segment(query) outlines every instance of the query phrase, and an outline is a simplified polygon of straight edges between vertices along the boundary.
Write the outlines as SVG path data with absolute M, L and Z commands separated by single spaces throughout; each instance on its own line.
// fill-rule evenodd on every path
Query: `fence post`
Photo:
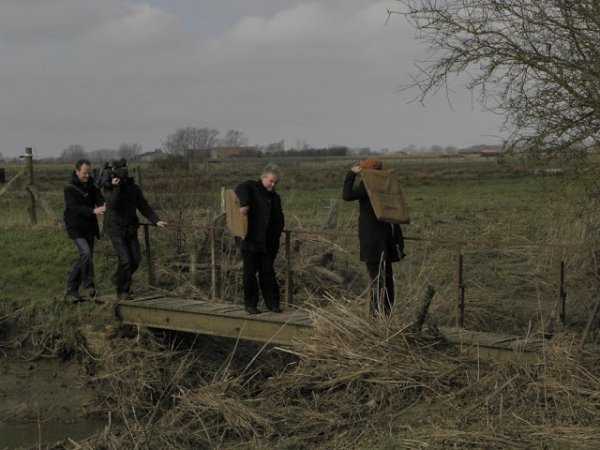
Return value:
M 211 260 L 211 300 L 216 301 L 220 296 L 220 286 L 216 261 L 216 246 L 215 227 L 210 227 L 210 238 Z
M 331 229 L 336 229 L 337 227 L 338 211 L 338 202 L 336 198 L 332 198 L 331 197 L 330 202 L 329 212 L 326 224 L 326 228 Z
M 461 243 L 459 242 L 457 246 L 457 289 L 456 309 L 457 311 L 456 324 L 459 328 L 464 326 L 464 306 L 465 294 L 464 296 L 465 288 L 463 278 L 463 256 L 461 253 Z
M 27 147 L 25 150 L 25 159 L 26 171 L 29 176 L 28 186 L 33 186 L 34 184 L 33 161 L 32 156 L 32 148 Z M 30 222 L 33 224 L 37 224 L 35 195 L 32 189 L 27 189 L 29 193 L 29 204 Z
M 285 296 L 284 303 L 286 308 L 292 304 L 293 298 L 293 284 L 291 256 L 291 231 L 285 229 L 285 255 L 286 259 L 285 274 Z
M 198 245 L 196 241 L 195 240 L 192 242 L 192 246 L 190 258 L 190 276 L 191 280 L 190 280 L 193 286 L 197 286 L 197 261 Z
M 156 276 L 153 261 L 151 254 L 150 242 L 149 231 L 149 224 L 143 224 L 144 228 L 144 238 L 146 251 L 146 255 L 148 270 L 148 284 L 151 286 L 156 286 Z
M 137 183 L 141 190 L 143 191 L 143 187 L 142 172 L 141 167 L 138 165 L 135 170 L 136 171 L 137 179 Z

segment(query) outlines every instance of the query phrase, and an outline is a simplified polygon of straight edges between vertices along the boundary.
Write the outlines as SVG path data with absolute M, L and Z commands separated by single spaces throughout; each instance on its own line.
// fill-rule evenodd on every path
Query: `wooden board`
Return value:
M 377 219 L 386 222 L 398 224 L 409 224 L 410 220 L 404 199 L 401 192 L 397 177 L 393 172 L 371 169 L 363 169 L 360 174 L 370 200 Z
M 248 230 L 248 220 L 247 216 L 241 216 L 239 212 L 240 206 L 239 200 L 233 189 L 230 189 L 225 191 L 226 218 L 227 228 L 233 235 L 243 239 L 247 236 Z

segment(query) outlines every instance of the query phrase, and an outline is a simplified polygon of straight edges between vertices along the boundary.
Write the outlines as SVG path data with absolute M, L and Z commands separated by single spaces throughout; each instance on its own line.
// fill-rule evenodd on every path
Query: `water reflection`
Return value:
M 84 439 L 90 436 L 100 429 L 107 425 L 106 420 L 88 420 L 71 423 L 44 423 L 40 424 L 28 422 L 0 422 L 0 449 L 5 450 L 13 450 L 35 445 L 47 445 L 69 438 L 75 441 Z

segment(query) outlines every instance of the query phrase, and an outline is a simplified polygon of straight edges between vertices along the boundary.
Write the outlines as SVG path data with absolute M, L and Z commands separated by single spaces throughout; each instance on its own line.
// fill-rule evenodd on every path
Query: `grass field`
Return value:
M 526 246 L 530 244 L 595 244 L 594 228 L 570 208 L 577 189 L 560 177 L 535 177 L 522 171 L 519 166 L 500 165 L 494 160 L 483 158 L 458 158 L 451 160 L 417 158 L 384 160 L 385 168 L 394 168 L 399 177 L 411 218 L 411 224 L 403 226 L 409 258 L 396 266 L 398 307 L 415 308 L 426 286 L 433 285 L 438 292 L 432 313 L 442 325 L 455 321 L 456 281 L 458 244 L 461 240 L 468 325 L 474 328 L 516 333 L 544 327 L 541 322 L 556 312 L 558 266 L 565 261 L 568 298 L 578 299 L 567 307 L 571 322 L 581 327 L 593 298 L 593 252 L 579 249 L 557 249 Z M 195 167 L 186 171 L 163 171 L 147 165 L 135 168 L 147 197 L 159 214 L 173 226 L 164 232 L 152 228 L 152 247 L 162 285 L 185 296 L 186 289 L 205 291 L 211 287 L 201 282 L 191 287 L 185 269 L 193 243 L 197 244 L 200 262 L 210 259 L 207 230 L 191 228 L 225 224 L 218 217 L 221 211 L 221 187 L 230 188 L 247 179 L 258 178 L 265 161 L 234 161 Z M 53 298 L 61 294 L 65 278 L 76 256 L 74 246 L 68 239 L 60 220 L 63 210 L 62 189 L 72 170 L 69 166 L 50 165 L 35 167 L 35 186 L 60 221 L 52 221 L 38 202 L 38 224 L 30 225 L 25 176 L 15 182 L 0 199 L 4 256 L 1 264 L 2 296 L 11 299 Z M 323 161 L 281 160 L 284 178 L 279 187 L 286 219 L 286 229 L 345 234 L 356 233 L 358 205 L 341 201 L 341 189 L 345 172 L 357 161 L 346 159 Z M 326 294 L 351 298 L 359 296 L 365 288 L 364 273 L 357 257 L 358 243 L 356 238 L 324 235 L 293 234 L 296 297 L 299 302 Z M 115 265 L 114 255 L 107 237 L 98 242 L 96 254 L 96 276 L 101 292 L 110 291 L 108 278 Z M 220 232 L 221 264 L 235 264 L 240 259 L 227 232 Z M 239 275 L 223 274 L 223 296 L 229 301 L 240 302 Z M 309 269 L 317 260 L 345 279 L 344 287 L 320 277 Z M 332 200 L 337 202 L 339 212 L 335 229 L 326 228 Z M 139 287 L 147 281 L 144 265 L 135 277 Z M 8 180 L 21 169 L 21 165 L 6 168 Z
M 584 185 L 573 183 L 565 164 L 565 176 L 538 177 L 515 163 L 479 158 L 384 158 L 384 166 L 398 173 L 412 223 L 403 227 L 408 257 L 394 266 L 397 289 L 394 317 L 389 323 L 375 322 L 364 316 L 365 271 L 358 259 L 357 225 L 358 205 L 340 200 L 344 175 L 357 160 L 281 160 L 284 178 L 278 187 L 292 241 L 295 304 L 317 306 L 315 340 L 278 352 L 242 343 L 226 343 L 210 338 L 193 338 L 194 344 L 161 340 L 147 332 L 133 340 L 121 339 L 103 361 L 109 375 L 92 381 L 105 395 L 106 407 L 117 412 L 129 431 L 118 436 L 106 432 L 81 448 L 125 448 L 135 443 L 140 448 L 282 448 L 298 450 L 308 448 L 415 448 L 543 448 L 547 449 L 596 448 L 599 385 L 594 354 L 574 354 L 573 345 L 581 334 L 597 295 L 595 252 L 598 231 L 595 219 L 580 207 Z M 110 323 L 108 311 L 87 305 L 74 311 L 57 304 L 76 253 L 60 222 L 52 221 L 42 208 L 37 210 L 38 224 L 30 224 L 25 180 L 19 178 L 0 198 L 0 244 L 3 254 L 0 264 L 0 316 L 27 325 L 21 341 L 36 345 L 46 356 L 72 357 L 79 354 L 75 329 L 79 323 Z M 147 199 L 171 226 L 165 230 L 151 228 L 151 243 L 160 287 L 176 295 L 209 298 L 209 277 L 192 282 L 186 264 L 195 245 L 201 262 L 210 258 L 207 226 L 222 226 L 220 190 L 259 176 L 266 161 L 234 161 L 195 167 L 187 171 L 166 171 L 147 165 L 136 169 Z M 428 285 L 437 290 L 427 320 L 430 325 L 454 325 L 456 318 L 458 252 L 462 255 L 465 292 L 465 325 L 468 329 L 538 336 L 554 331 L 556 344 L 548 348 L 540 364 L 471 360 L 427 339 L 413 336 L 404 327 L 414 318 Z M 62 188 L 70 176 L 70 166 L 35 166 L 35 187 L 59 218 L 62 214 Z M 96 250 L 96 277 L 101 293 L 111 290 L 108 279 L 117 262 L 107 237 L 102 239 Z M 241 302 L 240 272 L 222 272 L 222 301 Z M 232 265 L 241 261 L 229 233 L 218 231 L 219 264 Z M 566 327 L 556 321 L 561 261 L 565 266 Z M 134 279 L 134 291 L 148 290 L 145 261 Z M 327 228 L 333 198 L 339 209 L 335 228 Z M 9 180 L 23 167 L 10 165 L 5 172 Z M 589 339 L 590 346 L 599 336 L 595 329 Z M 317 266 L 342 279 L 327 277 Z M 277 274 L 283 283 L 283 268 Z

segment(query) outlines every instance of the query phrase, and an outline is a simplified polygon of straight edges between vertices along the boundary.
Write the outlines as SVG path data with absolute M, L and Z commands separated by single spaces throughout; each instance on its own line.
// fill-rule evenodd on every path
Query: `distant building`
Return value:
M 496 156 L 500 156 L 502 152 L 500 151 L 499 150 L 486 148 L 487 149 L 484 149 L 480 152 L 481 156 L 489 156 L 487 157 Z
M 156 149 L 153 151 L 140 154 L 137 156 L 136 160 L 140 162 L 149 162 L 158 160 L 162 160 L 167 158 L 167 154 L 165 153 L 160 149 Z
M 189 149 L 185 151 L 185 156 L 188 161 L 197 162 L 203 162 L 211 157 L 211 149 Z
M 211 152 L 210 157 L 212 159 L 239 158 L 249 158 L 258 157 L 258 152 L 256 147 L 214 147 Z

